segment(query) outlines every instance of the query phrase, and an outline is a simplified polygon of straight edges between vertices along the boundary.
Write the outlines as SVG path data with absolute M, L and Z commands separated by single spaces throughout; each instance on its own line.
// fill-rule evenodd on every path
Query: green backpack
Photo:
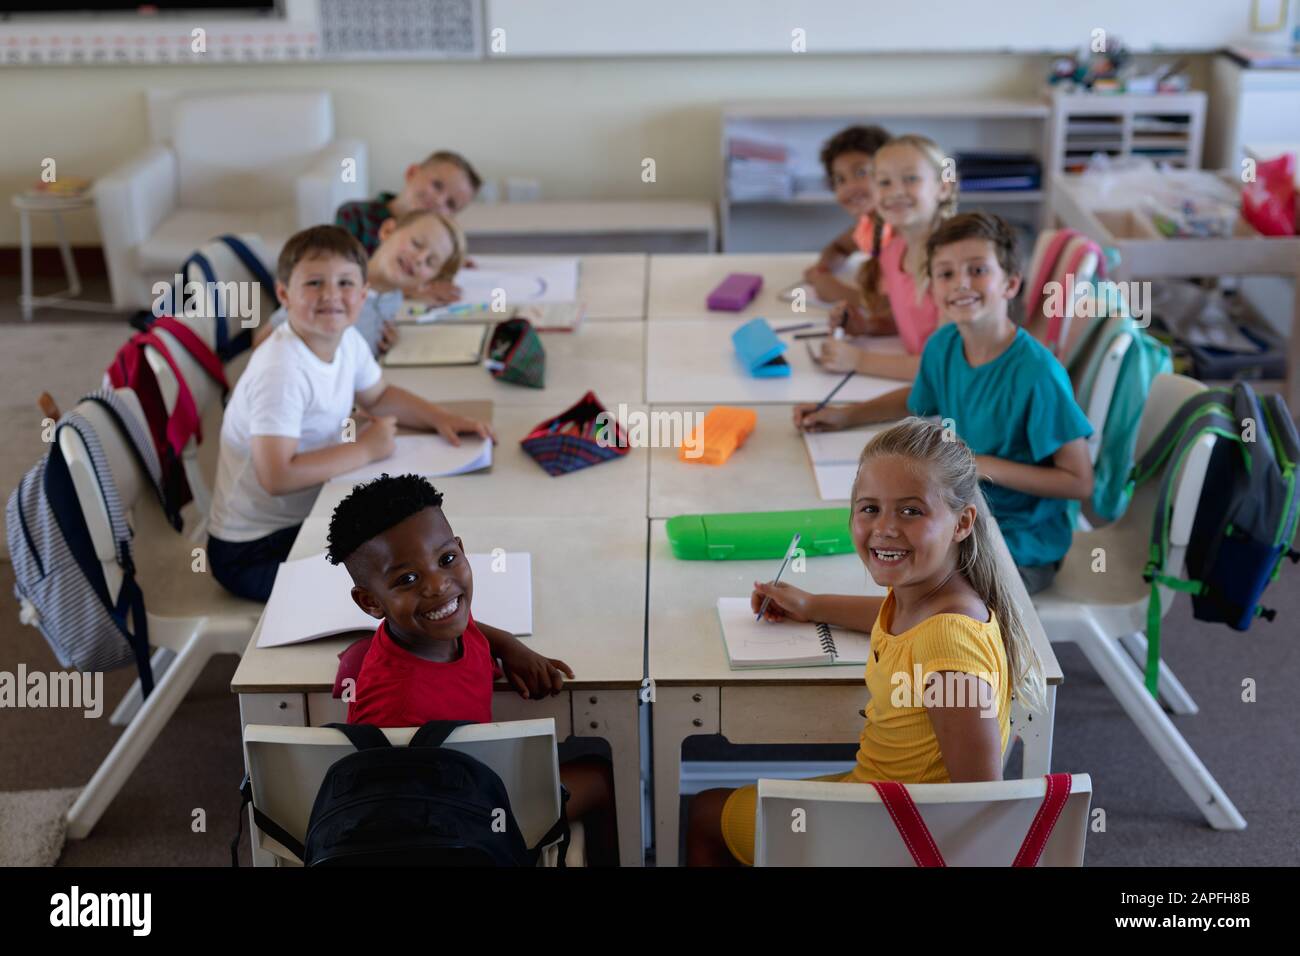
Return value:
M 1300 441 L 1290 412 L 1281 396 L 1271 395 L 1261 402 L 1249 385 L 1239 381 L 1230 388 L 1207 389 L 1186 401 L 1133 468 L 1132 485 L 1152 478 L 1170 462 L 1157 500 L 1144 578 L 1152 587 L 1148 606 L 1146 687 L 1153 695 L 1157 692 L 1161 615 L 1160 585 L 1192 596 L 1194 618 L 1223 624 L 1245 632 L 1258 616 L 1271 621 L 1276 613 L 1259 603 L 1267 586 L 1278 577 L 1284 557 L 1300 563 L 1300 553 L 1291 548 L 1297 529 L 1296 465 L 1300 458 Z M 1218 437 L 1209 461 L 1185 555 L 1187 578 L 1172 577 L 1164 573 L 1170 546 L 1174 481 L 1192 447 L 1207 433 Z
M 1080 406 L 1087 410 L 1105 358 L 1118 338 L 1125 335 L 1132 340 L 1121 361 L 1109 410 L 1100 440 L 1100 447 L 1094 468 L 1094 489 L 1090 505 L 1095 515 L 1107 522 L 1117 519 L 1126 509 L 1133 491 L 1129 483 L 1140 420 L 1154 377 L 1173 371 L 1171 356 L 1167 348 L 1140 328 L 1131 317 L 1121 315 L 1097 320 L 1079 341 L 1066 363 Z M 1072 502 L 1072 519 L 1077 516 L 1079 504 Z

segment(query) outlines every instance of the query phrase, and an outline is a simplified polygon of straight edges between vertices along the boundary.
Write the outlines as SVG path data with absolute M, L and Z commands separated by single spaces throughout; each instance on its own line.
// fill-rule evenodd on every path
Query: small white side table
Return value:
M 94 209 L 95 204 L 93 195 L 69 196 L 53 196 L 25 193 L 12 196 L 12 204 L 19 214 L 21 253 L 21 293 L 18 300 L 24 321 L 32 321 L 34 308 L 54 306 L 85 311 L 112 312 L 117 310 L 109 303 L 84 301 L 77 298 L 81 292 L 81 285 L 62 218 L 63 213 Z M 53 217 L 65 273 L 68 280 L 68 288 L 54 295 L 38 296 L 33 295 L 32 244 L 30 218 L 32 213 L 46 213 Z

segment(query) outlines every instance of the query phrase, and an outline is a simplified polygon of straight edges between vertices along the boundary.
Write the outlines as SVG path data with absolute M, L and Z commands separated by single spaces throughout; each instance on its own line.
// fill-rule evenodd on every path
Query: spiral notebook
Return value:
M 870 634 L 833 627 L 825 624 L 756 621 L 749 598 L 719 598 L 717 608 L 730 665 L 733 670 L 739 669 L 833 665 L 865 665 L 870 651 Z

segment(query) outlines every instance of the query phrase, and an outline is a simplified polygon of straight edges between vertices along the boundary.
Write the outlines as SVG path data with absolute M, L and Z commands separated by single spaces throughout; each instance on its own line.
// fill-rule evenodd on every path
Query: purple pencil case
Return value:
M 756 297 L 762 286 L 763 280 L 760 275 L 752 274 L 732 273 L 710 293 L 707 299 L 707 305 L 710 310 L 740 312 Z

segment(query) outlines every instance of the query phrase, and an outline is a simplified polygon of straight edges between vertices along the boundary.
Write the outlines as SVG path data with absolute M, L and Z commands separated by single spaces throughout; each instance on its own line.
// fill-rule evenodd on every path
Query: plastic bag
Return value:
M 1242 196 L 1242 214 L 1254 229 L 1264 236 L 1292 236 L 1296 234 L 1296 192 L 1294 186 L 1296 171 L 1295 154 L 1287 153 L 1276 159 L 1257 163 L 1255 180 L 1244 186 Z

